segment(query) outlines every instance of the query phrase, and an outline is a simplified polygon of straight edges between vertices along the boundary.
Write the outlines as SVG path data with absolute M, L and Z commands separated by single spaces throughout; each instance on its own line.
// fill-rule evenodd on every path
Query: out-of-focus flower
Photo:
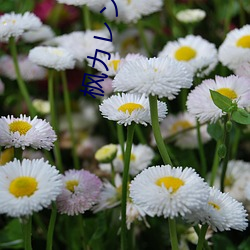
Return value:
M 6 148 L 13 147 L 25 149 L 25 148 L 30 146 L 36 149 L 39 148 L 43 148 L 49 150 L 54 146 L 53 144 L 57 137 L 54 131 L 48 122 L 45 121 L 36 117 L 32 119 L 30 117 L 26 117 L 26 115 L 20 115 L 19 119 L 12 116 L 2 117 L 0 119 L 0 145 Z
M 143 16 L 159 11 L 163 5 L 163 1 L 161 0 L 149 0 L 145 2 L 144 0 L 129 0 L 131 1 L 123 0 L 116 0 L 117 10 L 118 8 L 119 13 L 118 17 L 116 17 L 116 13 L 112 2 L 108 1 L 106 5 L 106 9 L 104 13 L 105 17 L 109 19 L 109 20 L 113 20 L 117 22 L 123 22 L 125 23 L 136 22 Z
M 109 144 L 107 145 L 106 145 L 97 150 L 97 152 L 95 154 L 95 158 L 98 162 L 103 163 L 109 163 L 113 161 L 117 154 L 117 146 L 113 144 Z
M 57 47 L 58 48 L 52 47 L 39 46 L 30 50 L 28 58 L 33 62 L 41 66 L 56 69 L 57 71 L 69 69 L 73 69 L 75 65 L 75 60 L 72 54 L 67 50 L 63 48 Z
M 209 189 L 207 184 L 198 175 L 192 168 L 181 168 L 183 167 L 172 168 L 169 164 L 164 166 L 154 166 L 146 169 L 136 176 L 135 179 L 131 182 L 130 189 L 130 196 L 135 204 L 147 214 L 151 216 L 164 216 L 164 218 L 173 218 L 179 215 L 183 216 L 197 211 L 204 206 L 207 202 L 209 194 Z
M 234 71 L 236 75 L 248 77 L 250 78 L 250 62 L 245 62 L 241 64 L 234 70 Z
M 221 94 L 233 100 L 237 103 L 238 107 L 244 108 L 250 106 L 250 78 L 242 77 L 233 75 L 226 77 L 215 76 L 215 80 L 209 79 L 204 81 L 188 94 L 187 107 L 190 113 L 198 118 L 200 122 L 205 122 L 209 121 L 213 123 L 217 121 L 221 117 L 225 114 L 223 111 L 214 104 L 210 93 L 210 89 L 216 91 Z
M 71 52 L 78 62 L 82 63 L 84 61 L 83 60 L 87 59 L 87 56 L 94 56 L 95 54 L 96 48 L 108 52 L 112 52 L 114 48 L 112 43 L 110 42 L 103 42 L 103 40 L 93 38 L 95 37 L 93 36 L 97 36 L 105 38 L 109 38 L 109 33 L 104 30 L 92 31 L 88 30 L 84 32 L 78 31 L 76 31 L 71 33 L 56 37 L 49 42 L 51 43 L 64 48 Z
M 176 41 L 171 41 L 166 44 L 163 49 L 159 54 L 159 57 L 169 57 L 174 59 L 174 60 L 183 62 L 191 70 L 198 76 L 202 76 L 207 75 L 214 69 L 218 62 L 217 55 L 217 50 L 214 44 L 211 43 L 199 36 L 189 35 L 184 38 L 180 38 Z
M 148 98 L 144 95 L 130 94 L 126 94 L 122 93 L 121 95 L 114 95 L 107 99 L 103 101 L 103 102 L 100 106 L 100 110 L 104 118 L 118 122 L 118 124 L 122 124 L 125 126 L 129 125 L 133 122 L 147 126 L 147 123 L 151 123 L 149 104 Z M 166 104 L 162 102 L 158 101 L 158 112 L 159 120 L 162 120 L 166 116 L 167 110 Z
M 46 25 L 42 25 L 39 29 L 32 31 L 28 31 L 24 33 L 23 32 L 22 39 L 26 42 L 31 43 L 45 41 L 53 38 L 55 35 L 54 31 L 49 27 L 51 26 Z
M 61 3 L 69 5 L 80 6 L 86 5 L 90 7 L 100 7 L 104 5 L 106 1 L 107 0 L 57 0 L 58 3 Z
M 186 23 L 194 23 L 202 21 L 206 16 L 206 12 L 200 9 L 187 9 L 185 10 L 180 11 L 176 14 L 176 18 L 181 22 Z
M 160 127 L 163 139 L 170 137 L 174 135 L 176 135 L 174 139 L 175 143 L 176 146 L 179 147 L 183 149 L 190 149 L 197 148 L 198 146 L 197 132 L 196 127 L 197 125 L 195 117 L 188 113 L 189 112 L 185 112 L 183 113 L 179 113 L 176 115 L 171 114 L 167 115 L 165 119 L 161 122 Z M 204 143 L 208 142 L 211 138 L 207 132 L 207 125 L 200 126 L 201 140 Z M 155 145 L 155 141 L 153 135 L 151 136 L 152 140 L 152 144 Z M 190 130 L 186 131 L 184 131 L 188 129 Z
M 239 29 L 235 29 L 229 32 L 226 37 L 224 41 L 219 48 L 218 53 L 219 61 L 224 65 L 228 67 L 229 69 L 234 70 L 241 64 L 247 62 L 249 62 L 250 52 L 250 25 L 248 24 Z
M 50 103 L 46 100 L 38 99 L 34 99 L 32 102 L 32 104 L 39 113 L 44 114 L 49 114 L 50 112 Z
M 44 68 L 37 65 L 33 62 L 25 55 L 19 55 L 18 58 L 18 62 L 22 78 L 26 81 L 32 81 L 43 80 L 46 78 L 47 74 L 47 70 Z M 13 59 L 9 55 L 5 55 L 0 58 L 0 74 L 3 76 L 7 77 L 12 80 L 13 80 L 17 79 L 16 72 L 14 66 Z
M 127 61 L 117 74 L 114 79 L 113 84 L 115 91 L 120 91 L 140 94 L 153 95 L 157 95 L 161 98 L 162 97 L 166 97 L 169 99 L 174 99 L 179 92 L 181 88 L 190 88 L 192 84 L 193 74 L 190 70 L 185 67 L 184 63 L 183 63 L 167 57 L 163 58 L 149 58 L 151 59 L 144 58 L 136 60 L 131 61 Z
M 150 146 L 138 144 L 140 145 L 134 145 L 133 143 L 131 151 L 130 163 L 130 167 L 129 170 L 130 175 L 134 176 L 149 166 L 154 156 L 154 151 L 149 147 Z M 122 151 L 120 146 L 118 146 L 118 151 L 116 157 L 113 162 L 114 169 L 116 172 L 123 173 L 124 168 L 123 157 Z M 100 164 L 99 166 L 101 170 L 111 173 L 111 165 L 109 164 Z
M 39 29 L 42 24 L 39 18 L 32 13 L 28 12 L 26 12 L 23 14 L 17 14 L 13 12 L 9 13 L 7 13 L 1 16 L 0 19 L 0 41 L 3 42 L 8 42 L 8 41 L 10 37 L 18 38 L 26 31 Z
M 9 215 L 7 216 L 18 217 L 27 216 L 32 214 L 49 206 L 56 198 L 60 194 L 62 187 L 62 182 L 60 173 L 55 167 L 50 165 L 42 159 L 38 160 L 29 160 L 25 159 L 21 162 L 15 159 L 13 162 L 10 162 L 0 168 L 0 176 L 1 180 L 0 187 L 0 193 L 2 194 L 0 208 L 0 213 Z
M 207 204 L 196 213 L 190 214 L 186 217 L 189 221 L 199 223 L 199 222 L 206 223 L 211 226 L 211 227 L 216 233 L 217 230 L 222 231 L 229 230 L 233 229 L 241 231 L 245 230 L 248 225 L 247 221 L 247 213 L 242 204 L 234 199 L 227 193 L 223 193 L 219 190 L 215 188 L 210 188 L 210 195 Z
M 63 180 L 63 188 L 61 194 L 57 198 L 57 207 L 59 212 L 63 214 L 71 215 L 76 215 L 84 213 L 87 210 L 91 209 L 98 200 L 100 194 L 100 190 L 102 186 L 101 180 L 95 175 L 87 171 L 83 170 L 69 170 L 64 173 Z
M 8 148 L 4 150 L 0 153 L 0 166 L 2 166 L 9 162 L 13 160 L 14 156 L 14 148 L 12 147 L 10 148 Z

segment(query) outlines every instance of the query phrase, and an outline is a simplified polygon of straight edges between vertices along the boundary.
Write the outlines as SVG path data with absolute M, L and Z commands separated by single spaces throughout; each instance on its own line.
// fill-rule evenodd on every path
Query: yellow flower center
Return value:
M 220 210 L 220 206 L 219 206 L 216 204 L 212 202 L 208 202 L 209 206 L 210 205 L 217 210 Z
M 174 177 L 170 176 L 165 177 L 160 178 L 154 183 L 157 183 L 155 184 L 161 187 L 163 183 L 164 185 L 167 189 L 173 188 L 172 189 L 172 193 L 176 192 L 180 187 L 184 185 L 184 183 L 181 179 Z
M 139 109 L 143 109 L 144 107 L 142 105 L 135 103 L 128 103 L 121 105 L 118 109 L 118 111 L 121 111 L 125 113 L 128 111 L 131 116 L 131 113 L 135 110 Z
M 9 23 L 15 24 L 16 22 L 16 20 L 14 19 L 12 20 L 10 20 L 6 21 L 6 20 L 2 22 L 3 25 L 7 25 Z
M 131 161 L 135 161 L 136 159 L 136 158 L 135 154 L 131 153 L 130 160 Z M 123 161 L 123 155 L 121 154 L 117 156 L 119 157 L 118 158 Z
M 9 127 L 10 131 L 14 133 L 15 132 L 19 132 L 20 135 L 25 135 L 32 127 L 33 126 L 29 123 L 28 122 L 19 120 L 20 121 L 15 121 L 9 124 Z
M 233 176 L 229 176 L 225 178 L 224 183 L 225 186 L 230 187 L 233 185 L 235 180 L 234 180 Z
M 70 180 L 66 182 L 66 187 L 69 191 L 74 192 L 75 187 L 78 186 L 79 182 L 76 180 Z
M 229 88 L 219 88 L 221 89 L 217 89 L 216 91 L 221 94 L 231 99 L 236 99 L 237 97 L 237 95 L 234 90 L 233 90 Z
M 110 62 L 108 64 L 109 67 L 113 67 L 116 72 L 118 69 L 119 63 L 120 65 L 120 60 L 116 59 L 118 60 L 113 60 Z
M 131 4 L 131 0 L 127 0 L 127 3 L 130 4 Z
M 175 53 L 175 59 L 179 61 L 188 61 L 196 57 L 196 51 L 192 48 L 188 46 L 183 46 L 179 48 Z
M 34 193 L 37 189 L 38 184 L 35 178 L 31 177 L 21 176 L 23 177 L 18 177 L 11 182 L 9 188 L 10 193 L 14 195 L 16 197 L 30 196 L 34 194 Z
M 184 130 L 188 128 L 192 127 L 192 125 L 189 121 L 185 120 L 181 120 L 176 122 L 172 125 L 171 130 L 171 131 L 173 134 L 179 131 Z
M 242 37 L 237 41 L 236 45 L 239 47 L 246 48 L 250 48 L 250 35 L 247 35 Z

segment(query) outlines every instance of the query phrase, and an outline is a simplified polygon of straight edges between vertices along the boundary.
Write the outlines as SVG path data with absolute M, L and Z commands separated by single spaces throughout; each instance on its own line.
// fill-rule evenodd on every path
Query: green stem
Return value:
M 239 142 L 240 141 L 241 131 L 236 125 L 235 128 L 235 134 L 232 147 L 232 155 L 231 153 L 232 159 L 235 159 L 237 155 Z
M 197 225 L 193 227 L 199 239 L 200 231 L 201 231 L 198 225 Z M 203 246 L 205 250 L 211 250 L 210 246 L 209 246 L 207 241 L 204 241 Z
M 66 114 L 68 122 L 69 128 L 72 144 L 72 154 L 73 158 L 74 168 L 79 169 L 80 169 L 80 165 L 79 160 L 77 156 L 76 149 L 76 140 L 73 128 L 72 117 L 71 106 L 70 101 L 70 97 L 68 87 L 67 80 L 66 76 L 65 71 L 61 71 L 61 75 L 63 87 L 64 101 L 65 108 L 66 110 Z
M 12 36 L 9 40 L 9 45 L 13 61 L 15 70 L 16 72 L 18 86 L 20 91 L 23 96 L 28 108 L 31 117 L 34 117 L 36 114 L 36 112 L 32 104 L 28 91 L 24 82 L 21 75 L 18 63 L 17 52 L 16 44 L 15 42 L 15 38 L 13 37 Z
M 221 143 L 220 141 L 217 141 L 216 148 L 215 150 L 213 163 L 212 168 L 210 183 L 210 186 L 213 186 L 214 184 L 214 183 L 216 176 L 220 160 L 218 153 L 218 149 Z
M 140 19 L 137 23 L 137 27 L 140 37 L 142 40 L 143 45 L 147 53 L 148 57 L 152 56 L 151 55 L 151 53 L 149 45 L 147 39 L 145 35 L 144 28 L 141 20 Z
M 47 234 L 47 239 L 46 250 L 52 250 L 53 244 L 53 237 L 55 224 L 56 220 L 57 212 L 55 203 L 53 201 L 52 206 L 52 208 L 50 220 Z
M 115 187 L 115 170 L 114 165 L 112 160 L 111 162 L 111 182 Z
M 32 250 L 31 240 L 32 230 L 32 218 L 30 215 L 28 218 L 24 218 L 21 223 L 22 227 L 23 236 L 24 242 L 24 249 L 27 250 Z
M 167 150 L 163 139 L 161 133 L 159 123 L 158 115 L 157 100 L 157 96 L 153 96 L 151 95 L 149 96 L 150 110 L 152 126 L 153 131 L 156 143 L 161 156 L 164 162 L 164 164 L 170 164 L 172 167 L 172 162 L 170 158 Z
M 204 149 L 201 137 L 200 126 L 200 122 L 199 124 L 198 119 L 196 123 L 197 125 L 197 134 L 198 140 L 199 152 L 201 163 L 201 168 L 200 173 L 203 178 L 205 178 L 207 170 L 207 166 L 206 161 Z
M 83 5 L 82 7 L 82 11 L 83 19 L 85 30 L 91 30 L 91 25 L 90 14 L 89 9 L 87 5 Z
M 226 154 L 223 160 L 222 172 L 221 175 L 220 184 L 220 188 L 221 192 L 224 192 L 224 185 L 225 179 L 227 168 L 228 163 L 229 159 L 230 139 L 230 135 L 228 131 L 227 133 L 226 124 L 229 119 L 227 115 L 224 120 L 224 143 L 226 147 Z
M 118 141 L 121 147 L 122 153 L 124 158 L 124 140 L 125 142 L 124 138 L 123 127 L 124 126 L 117 124 L 117 131 Z
M 127 137 L 125 153 L 124 158 L 124 166 L 122 184 L 122 193 L 121 212 L 121 249 L 124 250 L 128 250 L 128 239 L 126 221 L 126 212 L 127 196 L 128 182 L 129 170 L 131 153 L 132 145 L 133 141 L 134 129 L 135 124 L 134 123 L 127 127 Z
M 170 237 L 172 249 L 171 247 L 172 250 L 177 250 L 179 249 L 177 236 L 176 231 L 176 223 L 174 217 L 173 219 L 169 218 L 168 220 L 169 226 Z
M 54 95 L 53 76 L 53 70 L 49 70 L 48 77 L 48 93 L 49 97 L 48 98 L 50 103 L 51 119 L 51 124 L 55 131 L 58 137 L 59 134 L 57 128 L 58 128 L 57 123 L 57 121 L 55 111 Z M 55 145 L 53 150 L 55 155 L 56 165 L 61 172 L 63 171 L 62 165 L 61 154 L 59 144 L 59 139 L 57 139 L 54 144 Z
M 204 241 L 205 243 L 205 238 L 208 227 L 208 226 L 209 225 L 205 224 L 203 225 L 202 225 L 199 236 L 198 240 L 198 244 L 197 245 L 196 250 L 201 250 L 203 249 Z

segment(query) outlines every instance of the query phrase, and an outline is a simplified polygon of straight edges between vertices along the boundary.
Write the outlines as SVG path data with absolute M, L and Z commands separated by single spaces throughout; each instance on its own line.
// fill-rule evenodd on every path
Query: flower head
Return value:
M 69 69 L 73 69 L 75 65 L 75 60 L 72 54 L 67 50 L 63 48 L 57 47 L 51 47 L 40 46 L 33 48 L 29 53 L 29 59 L 33 62 L 41 66 L 42 66 L 55 69 L 59 71 L 62 70 Z
M 185 67 L 183 63 L 179 62 L 167 57 L 163 58 L 143 58 L 136 60 L 131 61 L 127 61 L 124 65 L 119 71 L 114 79 L 113 84 L 115 91 L 122 91 L 126 92 L 150 95 L 157 95 L 161 98 L 162 97 L 166 97 L 172 100 L 178 94 L 181 88 L 191 88 L 193 75 L 190 70 Z
M 26 12 L 23 14 L 17 14 L 13 12 L 9 13 L 7 13 L 1 16 L 0 19 L 0 41 L 3 42 L 7 42 L 11 36 L 12 37 L 19 38 L 25 31 L 34 30 L 38 29 L 42 24 L 39 18 L 32 13 L 28 12 Z
M 116 157 L 117 151 L 117 146 L 113 144 L 108 144 L 110 145 L 106 145 L 99 149 L 95 154 L 95 156 L 96 160 L 97 160 L 102 163 L 108 163 L 114 161 L 112 160 Z
M 199 76 L 207 75 L 214 69 L 218 62 L 217 55 L 217 51 L 215 45 L 211 43 L 199 36 L 189 35 L 184 38 L 180 38 L 176 41 L 168 42 L 163 49 L 159 54 L 159 57 L 165 57 L 167 56 L 177 61 L 183 62 L 189 69 Z
M 233 75 L 230 76 L 226 77 L 215 76 L 215 80 L 210 79 L 206 80 L 205 79 L 202 83 L 189 93 L 187 103 L 187 108 L 190 113 L 198 118 L 200 122 L 204 122 L 208 121 L 215 122 L 224 115 L 224 112 L 220 109 L 214 104 L 210 94 L 210 89 L 216 91 L 221 94 L 231 99 L 237 103 L 238 107 L 244 108 L 250 106 L 250 97 L 249 99 L 250 91 L 250 78 L 241 77 Z
M 97 7 L 95 6 L 99 7 L 105 4 L 106 0 L 57 0 L 58 4 L 59 3 L 70 5 L 79 6 L 87 5 L 89 7 Z
M 54 201 L 61 191 L 62 185 L 61 176 L 56 168 L 50 165 L 42 159 L 36 160 L 29 160 L 25 159 L 21 162 L 15 159 L 13 162 L 10 162 L 0 168 L 0 176 L 1 180 L 0 185 L 1 200 L 0 209 L 0 213 L 3 213 L 13 217 L 17 217 L 26 216 L 43 209 L 47 207 Z
M 46 25 L 42 25 L 39 29 L 35 30 L 31 30 L 24 33 L 23 32 L 22 38 L 24 41 L 29 43 L 45 41 L 50 39 L 54 37 L 55 35 L 53 31 L 50 27 L 51 26 Z
M 242 204 L 234 199 L 227 193 L 223 193 L 219 190 L 215 188 L 210 188 L 210 195 L 207 204 L 197 212 L 187 216 L 188 220 L 196 223 L 200 221 L 203 223 L 207 223 L 215 231 L 220 230 L 218 231 L 223 231 L 233 229 L 241 231 L 245 230 L 248 225 L 247 220 L 247 213 Z
M 186 23 L 193 23 L 202 21 L 206 16 L 206 12 L 200 9 L 185 9 L 180 11 L 176 14 L 176 18 L 181 22 Z
M 234 70 L 241 64 L 247 62 L 249 62 L 250 52 L 250 25 L 246 25 L 239 29 L 235 29 L 231 31 L 227 34 L 226 38 L 219 48 L 218 53 L 219 61 L 224 65 L 228 67 L 229 69 Z
M 99 195 L 102 184 L 101 180 L 95 175 L 87 171 L 83 170 L 69 170 L 64 173 L 63 180 L 63 188 L 61 194 L 57 198 L 57 207 L 59 212 L 63 214 L 72 215 L 77 215 L 83 213 L 87 210 L 91 209 L 98 200 Z
M 100 106 L 100 110 L 103 116 L 108 119 L 119 122 L 117 123 L 125 125 L 123 126 L 131 125 L 132 122 L 139 124 L 147 125 L 147 123 L 151 123 L 149 104 L 148 99 L 145 95 L 127 94 L 122 93 L 121 95 L 114 95 L 107 99 L 103 101 L 103 102 Z M 165 116 L 167 112 L 167 108 L 165 103 L 158 101 L 158 112 L 159 120 L 162 120 Z
M 164 166 L 156 166 L 145 169 L 139 174 L 135 178 L 131 183 L 130 188 L 130 196 L 135 204 L 141 208 L 145 213 L 151 216 L 161 216 L 173 218 L 179 215 L 184 216 L 185 214 L 189 214 L 193 211 L 202 207 L 206 204 L 209 194 L 208 186 L 195 172 L 192 168 L 181 168 L 183 167 L 172 168 L 169 164 Z
M 27 56 L 28 55 L 19 55 L 18 58 L 18 62 L 22 78 L 26 81 L 32 81 L 43 80 L 46 78 L 47 74 L 47 70 L 44 68 L 37 65 L 30 60 Z M 12 80 L 18 79 L 17 78 L 15 68 L 12 57 L 7 55 L 0 57 L 0 74 Z
M 19 148 L 20 147 L 23 149 L 30 146 L 36 149 L 39 148 L 43 148 L 49 150 L 53 147 L 53 143 L 57 138 L 55 133 L 49 123 L 44 120 L 40 119 L 36 117 L 32 119 L 30 117 L 26 117 L 26 115 L 20 115 L 19 119 L 12 116 L 2 117 L 0 119 L 0 145 L 6 148 L 13 147 Z

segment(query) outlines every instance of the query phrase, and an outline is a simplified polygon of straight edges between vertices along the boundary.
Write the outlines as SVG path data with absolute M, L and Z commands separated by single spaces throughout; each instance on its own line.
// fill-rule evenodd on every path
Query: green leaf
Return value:
M 216 91 L 214 91 L 210 89 L 210 91 L 211 97 L 215 105 L 223 111 L 225 112 L 229 112 L 233 110 L 231 109 L 235 107 L 235 105 L 231 99 L 221 94 Z
M 232 120 L 233 120 L 238 123 L 240 124 L 244 124 L 246 125 L 250 124 L 250 115 L 246 110 L 239 108 L 238 108 L 236 112 L 235 110 L 232 114 Z
M 217 141 L 221 139 L 222 139 L 223 133 L 223 129 L 219 122 L 213 124 L 209 124 L 209 126 L 208 124 L 207 131 L 211 137 Z

